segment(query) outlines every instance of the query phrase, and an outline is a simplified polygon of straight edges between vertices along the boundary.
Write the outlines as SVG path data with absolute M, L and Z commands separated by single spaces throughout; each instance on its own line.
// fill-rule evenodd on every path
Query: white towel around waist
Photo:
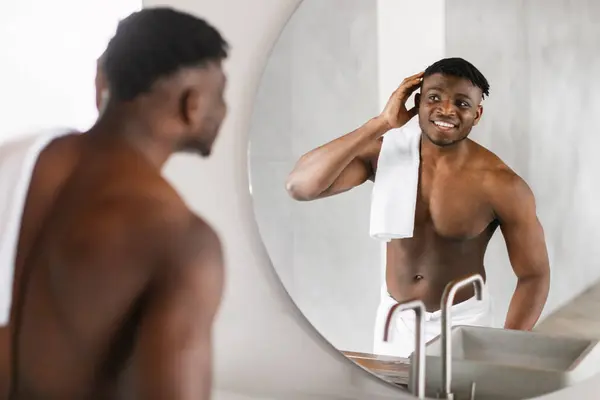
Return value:
M 9 321 L 12 301 L 15 261 L 23 211 L 33 171 L 40 153 L 53 139 L 73 132 L 73 130 L 61 128 L 57 128 L 23 136 L 5 141 L 0 143 L 0 326 L 6 326 Z
M 377 311 L 376 323 L 374 331 L 374 354 L 408 358 L 415 349 L 415 339 L 416 317 L 413 310 L 397 312 L 392 321 L 387 342 L 383 341 L 383 337 L 386 320 L 389 311 L 397 302 L 390 296 L 386 294 L 382 298 Z M 461 303 L 454 305 L 451 309 L 451 326 L 460 325 L 494 327 L 493 310 L 493 301 L 489 294 L 488 286 L 484 284 L 483 299 L 480 301 L 473 297 Z M 441 310 L 433 312 L 426 312 L 424 316 L 425 321 L 424 326 L 423 338 L 427 343 L 441 334 Z
M 418 116 L 415 116 L 402 127 L 388 132 L 384 135 L 381 149 L 378 160 L 376 174 L 371 199 L 370 228 L 370 237 L 387 242 L 393 239 L 409 238 L 413 236 L 420 161 L 420 144 L 421 132 Z

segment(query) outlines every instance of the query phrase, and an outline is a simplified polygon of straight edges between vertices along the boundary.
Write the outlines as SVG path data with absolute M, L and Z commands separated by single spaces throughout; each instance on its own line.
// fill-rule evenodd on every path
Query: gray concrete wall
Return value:
M 552 280 L 549 300 L 544 315 L 548 314 L 577 295 L 600 278 L 600 213 L 596 197 L 600 192 L 600 180 L 596 177 L 600 167 L 600 139 L 595 122 L 600 105 L 600 81 L 596 78 L 600 67 L 598 48 L 600 3 L 589 0 L 572 1 L 556 0 L 499 0 L 482 2 L 477 0 L 453 0 L 446 5 L 446 56 L 460 56 L 470 61 L 482 71 L 491 84 L 491 97 L 485 101 L 482 123 L 473 131 L 472 138 L 492 150 L 527 181 L 536 195 L 539 215 L 545 229 L 552 270 Z M 491 290 L 497 302 L 497 315 L 503 322 L 516 281 L 512 273 L 502 236 L 498 231 L 485 255 Z
M 272 53 L 262 80 L 254 110 L 250 139 L 250 172 L 255 211 L 262 237 L 276 270 L 294 300 L 311 322 L 333 345 L 342 350 L 371 351 L 374 320 L 379 297 L 380 273 L 380 252 L 378 243 L 369 238 L 370 183 L 340 196 L 309 203 L 294 202 L 285 191 L 285 179 L 295 162 L 303 153 L 354 129 L 378 113 L 377 46 L 376 2 L 359 0 L 304 1 L 283 32 Z

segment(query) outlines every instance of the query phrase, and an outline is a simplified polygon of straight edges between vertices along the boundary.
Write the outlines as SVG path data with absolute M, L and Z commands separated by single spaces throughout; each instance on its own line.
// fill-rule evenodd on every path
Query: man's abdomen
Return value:
M 423 229 L 415 230 L 415 237 L 408 239 L 395 240 L 388 243 L 387 249 L 386 272 L 386 283 L 389 294 L 398 302 L 419 299 L 424 302 L 428 311 L 432 312 L 440 309 L 440 302 L 444 289 L 450 281 L 463 278 L 476 273 L 481 274 L 484 279 L 486 278 L 483 262 L 486 248 L 495 230 L 495 226 L 491 226 L 478 235 L 470 238 L 449 238 L 438 235 L 430 229 Z M 457 293 L 455 303 L 459 303 L 473 297 L 474 293 L 472 288 L 466 288 Z

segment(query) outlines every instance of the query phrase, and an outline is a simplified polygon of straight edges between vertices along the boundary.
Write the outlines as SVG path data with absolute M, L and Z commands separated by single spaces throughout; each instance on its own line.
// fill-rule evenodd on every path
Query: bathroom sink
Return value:
M 528 332 L 469 326 L 454 326 L 452 330 L 452 390 L 456 400 L 469 399 L 472 381 L 476 383 L 475 398 L 484 400 L 524 399 L 543 395 L 573 385 L 594 375 L 600 371 L 600 348 L 598 340 L 557 336 L 534 332 Z M 442 383 L 442 355 L 441 337 L 437 336 L 426 345 L 426 392 L 428 397 L 436 398 Z

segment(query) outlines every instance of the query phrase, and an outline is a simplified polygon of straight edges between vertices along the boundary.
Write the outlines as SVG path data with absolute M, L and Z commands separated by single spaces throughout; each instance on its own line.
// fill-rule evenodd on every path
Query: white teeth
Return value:
M 435 121 L 434 124 L 438 125 L 437 126 L 449 128 L 454 128 L 454 125 L 452 124 L 447 123 L 439 121 Z

